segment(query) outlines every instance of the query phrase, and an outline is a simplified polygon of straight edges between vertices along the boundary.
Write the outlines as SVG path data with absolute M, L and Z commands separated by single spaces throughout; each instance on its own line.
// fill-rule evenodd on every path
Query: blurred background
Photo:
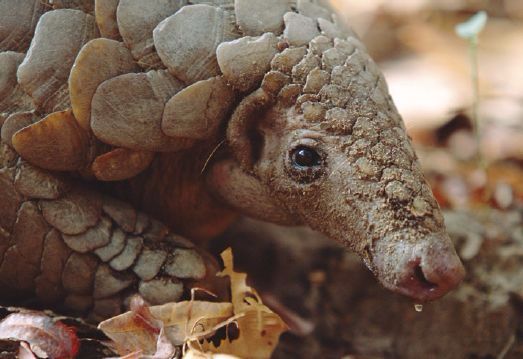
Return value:
M 331 0 L 331 4 L 343 19 L 354 28 L 384 72 L 393 98 L 405 121 L 429 181 L 445 215 L 446 224 L 467 269 L 467 278 L 460 288 L 437 302 L 425 304 L 422 311 L 416 311 L 412 302 L 382 289 L 357 258 L 313 232 L 302 228 L 284 228 L 244 219 L 214 244 L 216 251 L 232 244 L 240 268 L 247 271 L 267 303 L 281 311 L 294 330 L 284 335 L 275 358 L 523 358 L 523 0 Z M 481 164 L 477 160 L 477 149 L 471 111 L 474 100 L 468 42 L 456 35 L 454 27 L 484 9 L 489 17 L 484 31 L 480 34 L 477 57 L 479 64 L 479 119 Z
M 510 202 L 523 194 L 523 67 L 521 63 L 523 52 L 523 0 L 446 0 L 441 1 L 419 0 L 392 1 L 380 0 L 360 1 L 352 0 L 331 0 L 331 4 L 345 21 L 359 33 L 374 59 L 379 62 L 388 82 L 391 93 L 412 137 L 440 204 L 460 208 L 474 204 L 474 196 L 481 192 L 480 202 L 489 199 L 500 202 Z M 479 91 L 478 126 L 480 133 L 480 150 L 489 177 L 475 170 L 478 166 L 473 161 L 478 149 L 474 136 L 471 110 L 474 99 L 468 42 L 455 34 L 455 26 L 481 10 L 486 11 L 489 17 L 485 29 L 480 33 L 477 54 L 479 65 Z
M 487 159 L 494 160 L 509 158 L 521 160 L 523 156 L 523 96 L 523 67 L 521 63 L 523 52 L 523 0 L 452 0 L 445 1 L 413 0 L 397 1 L 375 0 L 364 1 L 348 0 L 332 0 L 332 4 L 346 21 L 359 33 L 374 59 L 379 62 L 388 81 L 391 93 L 412 135 L 420 145 L 432 145 L 431 140 L 442 140 L 441 133 L 433 133 L 437 138 L 431 138 L 431 132 L 438 130 L 456 116 L 462 114 L 469 115 L 473 97 L 470 74 L 471 68 L 467 42 L 455 34 L 454 27 L 478 11 L 484 10 L 490 15 L 485 30 L 481 33 L 478 50 L 480 90 L 480 107 L 479 111 L 482 136 L 482 151 Z M 463 141 L 456 140 L 448 145 L 459 148 L 451 148 L 460 159 L 466 159 L 476 150 Z

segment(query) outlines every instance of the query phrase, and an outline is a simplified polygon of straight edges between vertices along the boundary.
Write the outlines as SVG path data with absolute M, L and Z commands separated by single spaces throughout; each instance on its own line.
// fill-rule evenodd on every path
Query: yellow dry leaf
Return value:
M 234 314 L 239 318 L 235 321 L 237 325 L 239 333 L 238 337 L 232 340 L 226 339 L 222 340 L 217 347 L 212 343 L 204 343 L 202 348 L 215 353 L 221 353 L 233 355 L 243 358 L 264 359 L 269 358 L 274 350 L 279 340 L 280 334 L 288 329 L 286 325 L 280 317 L 263 304 L 257 292 L 246 283 L 246 274 L 234 272 L 232 250 L 229 248 L 221 254 L 224 264 L 224 270 L 218 275 L 230 277 L 232 301 Z
M 212 342 L 203 346 L 210 351 L 217 353 L 225 353 L 238 356 L 242 358 L 263 359 L 270 358 L 279 340 L 281 333 L 287 330 L 287 326 L 283 322 L 279 316 L 263 305 L 257 305 L 260 307 L 245 312 L 245 315 L 237 320 L 237 324 L 239 332 L 238 338 L 231 341 L 227 339 L 222 340 L 218 346 L 214 346 Z
M 244 273 L 235 272 L 234 269 L 232 249 L 228 248 L 220 254 L 224 263 L 224 270 L 216 275 L 221 276 L 229 276 L 231 284 L 231 294 L 234 313 L 238 314 L 242 312 L 250 306 L 245 300 L 247 298 L 255 298 L 261 303 L 258 293 L 251 287 L 247 285 L 247 275 Z
M 233 315 L 233 312 L 231 303 L 217 303 L 205 301 L 183 301 L 185 302 L 173 303 L 151 307 L 151 312 L 153 316 L 163 321 L 166 335 L 174 345 L 180 345 L 184 344 L 188 337 L 200 334 L 206 333 L 218 324 L 226 320 Z
M 221 354 L 207 353 L 194 349 L 191 349 L 187 351 L 183 357 L 183 359 L 242 359 L 235 356 L 225 354 Z
M 217 303 L 202 301 L 184 301 L 176 303 L 170 303 L 149 308 L 152 317 L 160 322 L 167 338 L 175 345 L 181 345 L 185 343 L 188 337 L 208 332 L 215 326 L 233 316 L 232 303 Z M 118 316 L 109 319 L 100 323 L 99 327 L 108 337 L 114 341 L 120 353 L 127 353 L 140 350 L 145 354 L 154 354 L 156 350 L 157 339 L 159 330 L 151 330 L 151 325 L 144 325 L 143 320 L 137 320 L 135 312 L 127 312 Z

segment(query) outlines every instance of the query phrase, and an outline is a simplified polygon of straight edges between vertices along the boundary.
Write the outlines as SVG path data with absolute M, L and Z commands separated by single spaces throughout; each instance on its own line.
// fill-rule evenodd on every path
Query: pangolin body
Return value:
M 152 305 L 177 300 L 194 284 L 213 276 L 216 264 L 188 239 L 210 238 L 224 230 L 239 213 L 285 224 L 307 224 L 349 244 L 388 287 L 401 286 L 404 279 L 388 260 L 374 260 L 374 241 L 395 232 L 409 237 L 438 233 L 438 249 L 451 264 L 440 290 L 425 293 L 409 284 L 404 293 L 427 299 L 439 296 L 459 282 L 462 270 L 444 233 L 440 211 L 425 183 L 400 118 L 390 98 L 385 80 L 355 34 L 315 1 L 255 0 L 114 0 L 78 1 L 4 0 L 0 3 L 0 204 L 0 281 L 2 297 L 24 297 L 35 295 L 46 304 L 88 313 L 96 320 L 120 313 L 129 295 L 138 292 Z M 339 181 L 339 194 L 354 195 L 364 204 L 341 215 L 327 205 L 322 213 L 318 209 L 323 199 L 309 207 L 316 216 L 310 220 L 298 204 L 322 184 L 335 176 L 338 169 L 357 167 L 358 178 L 348 186 Z M 330 146 L 349 157 L 326 176 L 327 155 L 302 139 L 298 146 L 282 152 L 282 160 L 272 159 L 271 143 L 302 127 L 302 132 L 320 132 L 327 142 L 339 138 L 350 139 Z M 430 283 L 428 268 L 440 268 L 431 262 L 423 262 L 426 246 L 415 249 L 405 268 L 424 268 Z M 292 161 L 285 173 L 300 189 L 293 191 L 278 182 L 281 161 Z M 364 225 L 351 222 L 361 208 L 369 211 Z M 336 232 L 318 223 L 347 220 Z M 384 219 L 371 226 L 367 221 L 379 212 Z M 355 240 L 341 238 L 340 233 L 348 227 Z

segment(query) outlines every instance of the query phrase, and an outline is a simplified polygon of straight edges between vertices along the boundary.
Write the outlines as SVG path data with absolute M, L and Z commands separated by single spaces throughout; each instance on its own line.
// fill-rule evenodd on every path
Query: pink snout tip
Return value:
M 465 275 L 465 270 L 450 240 L 446 234 L 432 234 L 422 240 L 411 244 L 395 245 L 386 240 L 376 247 L 375 266 L 378 277 L 384 286 L 393 291 L 407 296 L 420 303 L 434 300 L 443 296 L 458 286 L 462 281 Z
M 417 301 L 422 302 L 432 301 L 441 297 L 457 287 L 462 281 L 465 275 L 465 270 L 457 255 L 441 255 L 436 258 L 426 259 L 422 257 L 410 261 L 401 279 L 397 284 L 397 291 L 412 298 Z

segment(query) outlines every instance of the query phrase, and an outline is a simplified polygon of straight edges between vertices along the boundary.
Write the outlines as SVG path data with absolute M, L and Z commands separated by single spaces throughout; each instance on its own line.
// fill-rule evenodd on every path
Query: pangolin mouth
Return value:
M 413 279 L 417 281 L 422 287 L 424 287 L 429 290 L 434 290 L 439 286 L 436 284 L 431 282 L 426 278 L 420 265 L 418 264 L 417 264 L 414 269 L 413 274 Z
M 416 259 L 409 263 L 408 268 L 404 276 L 392 289 L 404 295 L 406 295 L 420 302 L 434 300 L 444 295 L 447 291 L 441 291 L 439 285 L 429 280 L 425 274 L 420 263 L 421 259 Z

